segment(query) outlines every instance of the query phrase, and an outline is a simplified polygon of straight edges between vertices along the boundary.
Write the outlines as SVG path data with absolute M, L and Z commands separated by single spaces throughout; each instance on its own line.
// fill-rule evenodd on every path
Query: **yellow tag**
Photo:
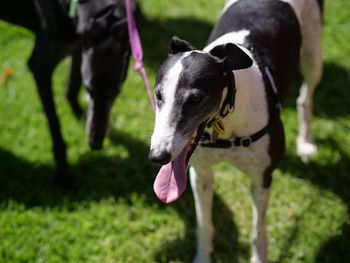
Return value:
M 222 121 L 220 120 L 215 120 L 211 125 L 212 128 L 221 135 L 225 135 L 226 133 L 224 125 Z

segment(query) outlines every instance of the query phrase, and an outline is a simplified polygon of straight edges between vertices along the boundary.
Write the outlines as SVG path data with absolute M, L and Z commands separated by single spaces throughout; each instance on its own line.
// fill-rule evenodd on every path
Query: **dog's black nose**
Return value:
M 158 152 L 160 151 L 155 151 L 151 150 L 149 154 L 148 158 L 155 163 L 162 165 L 164 165 L 170 162 L 171 158 L 171 157 L 170 153 L 164 150 L 165 151 Z

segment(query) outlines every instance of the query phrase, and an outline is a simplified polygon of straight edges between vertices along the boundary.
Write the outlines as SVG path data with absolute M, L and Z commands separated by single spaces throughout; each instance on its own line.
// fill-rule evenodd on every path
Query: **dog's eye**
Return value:
M 164 101 L 163 100 L 161 92 L 157 91 L 155 92 L 156 98 L 156 100 L 162 102 L 160 101 Z
M 204 96 L 198 95 L 191 95 L 187 100 L 188 103 L 193 104 L 197 104 L 202 101 L 203 97 Z

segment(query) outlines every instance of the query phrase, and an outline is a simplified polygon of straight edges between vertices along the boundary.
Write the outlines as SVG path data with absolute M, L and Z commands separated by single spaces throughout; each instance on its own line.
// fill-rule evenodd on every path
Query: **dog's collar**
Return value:
M 228 70 L 228 71 L 223 73 L 223 75 L 227 77 L 227 90 L 225 98 L 223 102 L 219 113 L 219 117 L 222 118 L 226 117 L 229 113 L 233 111 L 235 107 L 235 98 L 237 89 L 236 88 L 235 82 L 235 78 L 233 73 L 232 70 Z
M 223 100 L 220 109 L 216 115 L 207 121 L 207 127 L 214 127 L 221 123 L 220 120 L 227 116 L 230 113 L 234 110 L 235 106 L 235 99 L 237 90 L 236 87 L 235 82 L 235 78 L 233 73 L 232 70 L 228 70 L 228 71 L 223 73 L 223 77 L 224 75 L 227 79 L 227 82 L 225 98 Z
M 249 136 L 237 137 L 229 139 L 216 139 L 213 143 L 211 140 L 211 136 L 208 132 L 204 132 L 201 140 L 199 143 L 202 147 L 217 148 L 230 148 L 234 146 L 237 147 L 248 147 L 254 142 L 258 140 L 268 133 L 271 125 L 271 121 L 269 121 L 267 125 L 255 133 Z M 230 112 L 234 109 L 236 89 L 234 80 L 234 76 L 231 70 L 231 74 L 228 74 L 229 77 L 229 84 L 227 94 L 223 104 L 220 111 L 220 119 L 214 118 L 209 121 L 207 125 L 209 127 L 214 123 L 212 122 L 217 122 L 224 117 Z M 273 119 L 277 119 L 279 117 L 281 110 L 281 105 L 279 99 L 278 92 L 273 78 L 271 72 L 268 67 L 265 67 L 263 72 L 263 78 L 266 86 L 270 88 L 272 91 L 274 102 L 275 111 L 275 115 Z M 233 104 L 228 104 L 228 100 L 229 96 L 233 96 L 233 101 L 232 99 Z M 227 112 L 223 111 L 227 108 L 232 109 Z M 230 90 L 232 94 L 229 95 Z M 233 82 L 230 83 L 231 79 Z M 230 89 L 230 84 L 232 88 Z M 227 113 L 225 114 L 221 113 Z
M 237 137 L 236 137 L 232 139 L 218 139 L 214 142 L 210 142 L 211 140 L 211 136 L 208 132 L 204 132 L 202 138 L 202 139 L 199 143 L 202 147 L 217 148 L 230 148 L 235 146 L 236 147 L 248 147 L 254 142 L 258 140 L 268 133 L 270 126 L 268 123 L 266 126 L 257 132 L 249 136 Z

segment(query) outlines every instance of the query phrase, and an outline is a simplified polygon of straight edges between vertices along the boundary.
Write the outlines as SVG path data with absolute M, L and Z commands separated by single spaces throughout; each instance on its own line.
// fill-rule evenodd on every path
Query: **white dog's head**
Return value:
M 156 117 L 154 130 L 151 141 L 150 160 L 160 164 L 166 164 L 172 160 L 183 150 L 185 146 L 192 142 L 200 125 L 218 112 L 222 98 L 223 90 L 227 85 L 227 78 L 224 73 L 230 70 L 241 69 L 251 66 L 252 62 L 249 56 L 244 53 L 240 48 L 233 44 L 227 44 L 218 46 L 214 48 L 208 53 L 196 50 L 187 42 L 176 37 L 173 37 L 170 47 L 170 54 L 161 67 L 158 73 L 155 86 L 156 102 Z
M 234 44 L 228 44 L 217 46 L 209 52 L 195 51 L 189 43 L 174 36 L 170 46 L 170 54 L 159 70 L 155 85 L 156 103 L 156 115 L 154 131 L 152 137 L 149 159 L 156 163 L 163 165 L 158 174 L 154 184 L 154 189 L 159 199 L 166 203 L 174 201 L 182 194 L 186 187 L 186 170 L 188 161 L 195 148 L 207 121 L 219 112 L 224 88 L 228 86 L 228 71 L 249 67 L 252 63 L 250 57 Z

